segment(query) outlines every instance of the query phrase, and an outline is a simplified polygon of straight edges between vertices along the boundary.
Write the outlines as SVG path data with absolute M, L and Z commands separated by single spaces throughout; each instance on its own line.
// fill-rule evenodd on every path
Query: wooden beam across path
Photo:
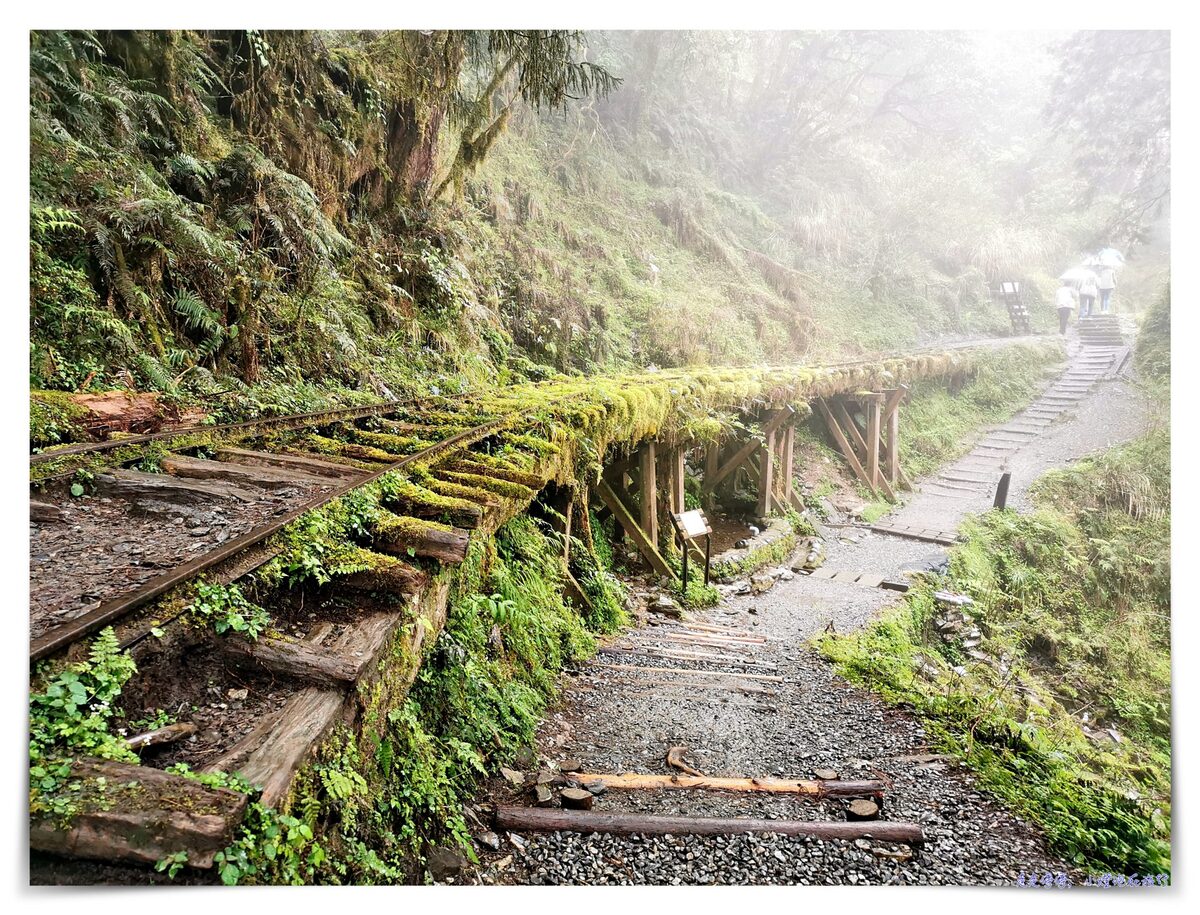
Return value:
M 725 835 L 747 833 L 769 833 L 810 836 L 822 839 L 840 839 L 873 838 L 878 840 L 914 845 L 922 844 L 924 839 L 921 827 L 914 823 L 882 821 L 850 822 L 832 822 L 738 818 L 696 818 L 681 816 L 664 816 L 503 806 L 497 808 L 495 822 L 497 829 L 508 831 L 563 831 L 625 835 Z
M 825 779 L 799 780 L 768 777 L 752 778 L 696 776 L 687 775 L 627 773 L 580 773 L 571 776 L 582 784 L 600 783 L 606 788 L 617 790 L 668 789 L 693 790 L 722 790 L 739 792 L 799 794 L 821 798 L 830 797 L 859 797 L 881 794 L 889 788 L 888 784 L 881 780 L 853 780 Z
M 640 665 L 614 664 L 598 665 L 598 669 L 609 669 L 655 673 L 676 673 L 700 676 L 752 679 L 774 682 L 784 682 L 784 677 L 773 675 L 748 673 L 737 671 L 715 671 L 700 669 L 659 667 Z
M 596 486 L 596 491 L 605 505 L 613 514 L 617 521 L 630 537 L 643 557 L 658 574 L 674 578 L 673 570 L 659 552 L 656 543 L 650 540 L 647 534 L 634 519 L 629 509 L 623 502 L 607 480 L 602 478 Z

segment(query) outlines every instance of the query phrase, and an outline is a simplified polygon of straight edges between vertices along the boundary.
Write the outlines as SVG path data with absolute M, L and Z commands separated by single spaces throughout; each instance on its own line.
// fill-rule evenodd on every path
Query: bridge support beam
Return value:
M 881 493 L 890 501 L 896 501 L 896 486 L 910 484 L 899 463 L 899 406 L 908 388 L 902 386 L 896 389 L 817 399 L 815 403 L 826 424 L 833 439 L 857 478 L 874 493 Z

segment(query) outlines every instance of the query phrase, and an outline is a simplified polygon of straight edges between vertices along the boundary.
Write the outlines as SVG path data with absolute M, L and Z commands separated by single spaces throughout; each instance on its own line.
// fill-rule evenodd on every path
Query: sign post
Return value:
M 686 597 L 688 580 L 688 542 L 694 543 L 699 536 L 703 535 L 705 539 L 705 558 L 704 581 L 706 587 L 710 581 L 711 543 L 712 529 L 702 509 L 696 509 L 677 513 L 670 513 L 671 520 L 682 546 L 682 592 Z

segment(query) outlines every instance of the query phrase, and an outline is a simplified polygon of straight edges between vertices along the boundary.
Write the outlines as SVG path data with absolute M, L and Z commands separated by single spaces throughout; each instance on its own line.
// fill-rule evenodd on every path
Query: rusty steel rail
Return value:
M 456 434 L 360 478 L 340 484 L 332 490 L 308 500 L 298 507 L 223 544 L 216 549 L 150 580 L 134 590 L 104 603 L 90 611 L 55 628 L 32 640 L 30 646 L 30 663 L 43 659 L 122 617 L 204 571 L 271 536 L 309 511 L 320 507 L 360 487 L 376 481 L 389 473 L 417 463 L 423 463 L 486 438 L 532 411 L 524 411 L 504 416 Z M 542 409 L 547 404 L 540 404 L 535 409 Z
M 155 433 L 149 433 L 106 440 L 102 442 L 80 442 L 51 450 L 30 454 L 29 461 L 31 465 L 50 462 L 66 456 L 102 452 L 128 446 L 175 439 L 201 434 L 236 435 L 241 432 L 249 434 L 285 431 L 303 427 L 324 425 L 391 413 L 411 406 L 449 399 L 446 395 L 431 395 L 426 397 L 298 414 L 291 414 L 217 425 L 193 425 Z

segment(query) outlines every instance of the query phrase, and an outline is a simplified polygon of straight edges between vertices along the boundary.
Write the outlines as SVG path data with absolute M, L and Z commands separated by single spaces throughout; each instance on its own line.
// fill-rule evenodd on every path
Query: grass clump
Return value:
M 963 758 L 983 786 L 1044 829 L 1054 848 L 1075 864 L 1126 873 L 1153 873 L 1170 870 L 1170 720 L 1169 437 L 1160 432 L 1042 478 L 1035 491 L 1038 509 L 1027 516 L 993 510 L 966 526 L 967 541 L 953 552 L 947 580 L 919 585 L 904 601 L 868 629 L 846 637 L 822 637 L 820 647 L 844 675 L 910 707 L 926 721 L 935 743 Z M 936 612 L 932 591 L 939 586 L 970 594 L 983 640 L 976 655 L 940 638 L 931 623 Z

